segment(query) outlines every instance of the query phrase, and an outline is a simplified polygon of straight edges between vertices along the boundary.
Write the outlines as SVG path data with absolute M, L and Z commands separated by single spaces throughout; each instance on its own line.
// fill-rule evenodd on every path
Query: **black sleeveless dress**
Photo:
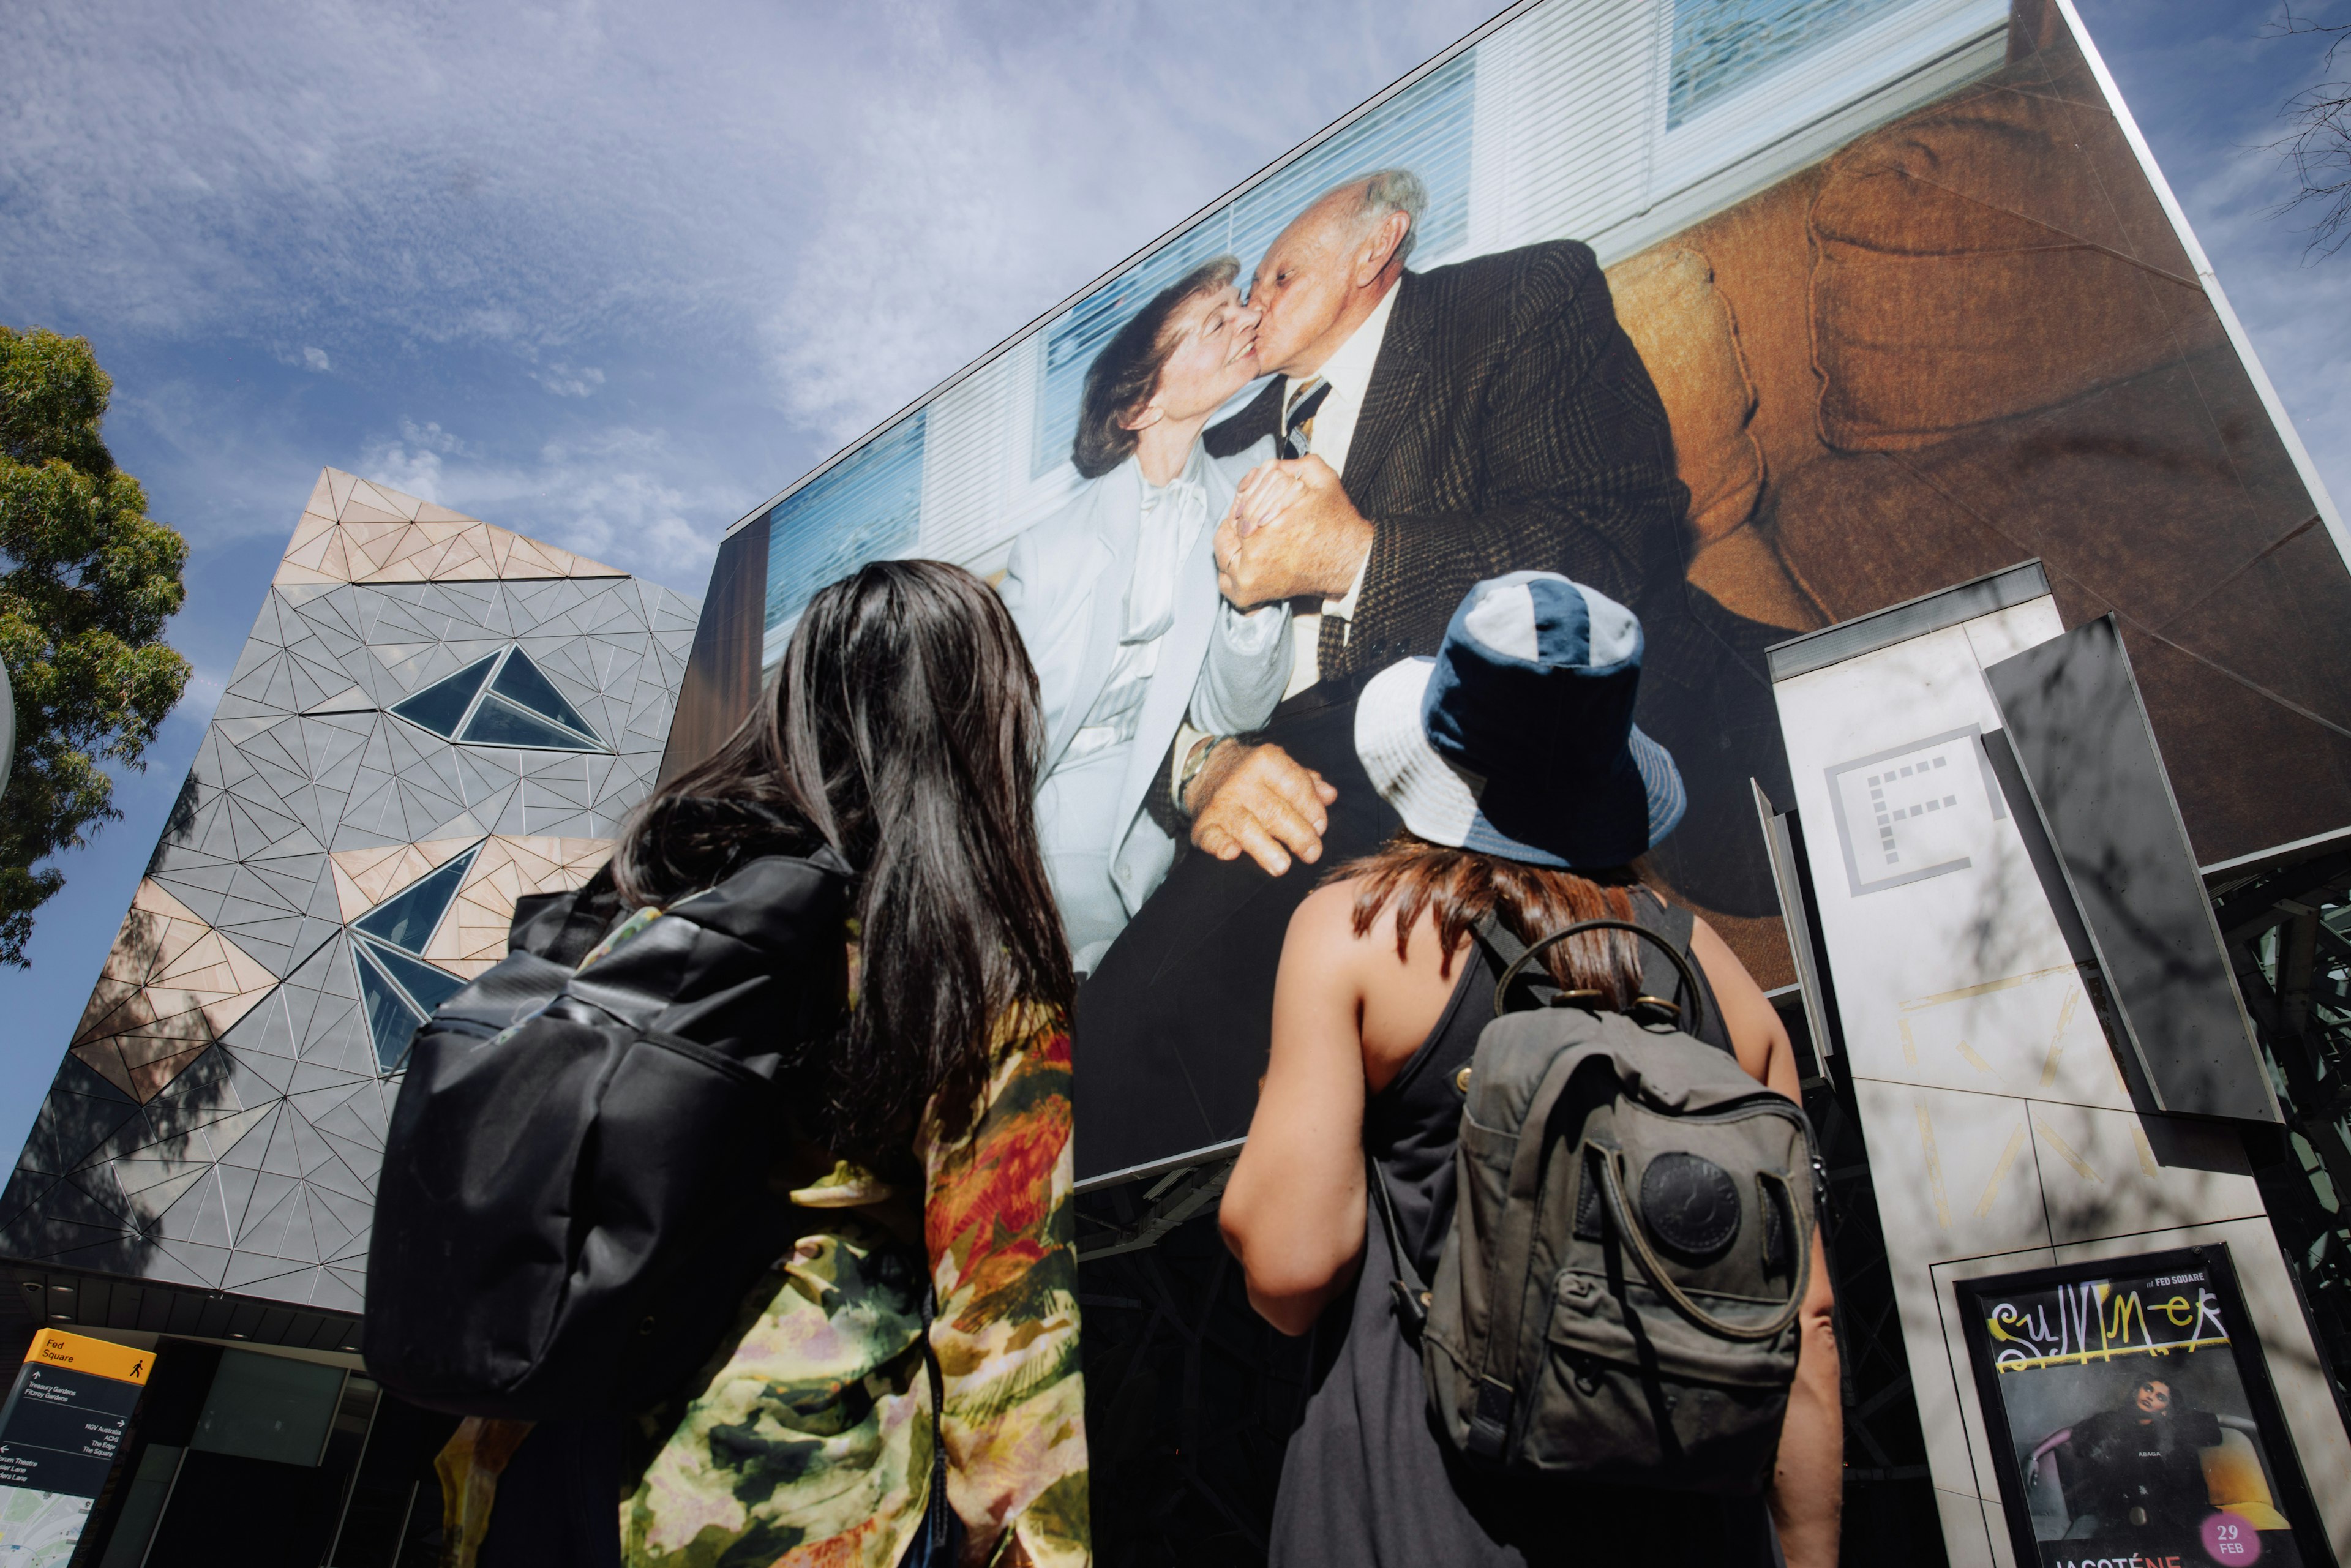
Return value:
M 1316 1328 L 1321 1376 L 1285 1455 L 1270 1543 L 1271 1568 L 1563 1568 L 1570 1564 L 1763 1568 L 1781 1560 L 1763 1499 L 1732 1499 L 1571 1483 L 1493 1483 L 1461 1466 L 1442 1441 L 1430 1416 L 1420 1359 L 1392 1316 L 1389 1282 L 1395 1276 L 1384 1233 L 1368 1204 L 1366 1253 L 1357 1286 L 1328 1307 Z M 1471 1061 L 1502 967 L 1483 941 L 1470 945 L 1447 1009 L 1411 1061 L 1365 1107 L 1364 1145 L 1385 1168 L 1401 1232 L 1425 1279 L 1432 1277 L 1455 1205 L 1454 1151 L 1463 1097 L 1453 1080 Z M 1687 951 L 1690 918 L 1641 888 L 1632 895 L 1636 921 Z M 1729 1053 L 1732 1047 L 1701 970 L 1702 1040 Z M 1653 995 L 1672 996 L 1670 963 L 1652 951 L 1645 958 L 1645 986 Z

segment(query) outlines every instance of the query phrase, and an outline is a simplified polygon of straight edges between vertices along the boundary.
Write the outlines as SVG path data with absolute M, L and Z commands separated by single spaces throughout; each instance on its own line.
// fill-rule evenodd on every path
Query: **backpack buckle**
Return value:
M 1499 1458 L 1505 1447 L 1516 1396 L 1510 1385 L 1482 1377 L 1478 1385 L 1476 1401 L 1468 1427 L 1466 1447 L 1472 1455 L 1489 1460 Z
M 1667 1015 L 1665 1020 L 1677 1027 L 1683 1011 L 1679 1005 L 1667 998 L 1645 994 L 1635 997 L 1625 1010 L 1629 1013 L 1637 1010 L 1648 1010 Z
M 1426 1328 L 1428 1316 L 1429 1291 L 1414 1291 L 1403 1280 L 1392 1280 L 1390 1283 L 1393 1307 L 1406 1339 L 1416 1347 Z

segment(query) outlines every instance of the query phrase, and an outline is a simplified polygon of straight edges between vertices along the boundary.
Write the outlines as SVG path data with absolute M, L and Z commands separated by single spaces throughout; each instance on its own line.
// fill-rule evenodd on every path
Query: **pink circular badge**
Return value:
M 2206 1554 L 2216 1563 L 2250 1566 L 2262 1556 L 2262 1545 L 2256 1529 L 2240 1515 L 2224 1511 L 2210 1515 L 2201 1525 L 2201 1542 Z

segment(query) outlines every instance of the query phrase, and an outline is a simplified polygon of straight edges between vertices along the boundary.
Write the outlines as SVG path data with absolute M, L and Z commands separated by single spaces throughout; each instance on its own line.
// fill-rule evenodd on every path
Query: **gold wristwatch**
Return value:
M 1176 804 L 1178 811 L 1187 818 L 1193 815 L 1187 802 L 1189 789 L 1215 751 L 1230 737 L 1222 736 L 1209 736 L 1196 746 L 1180 768 L 1176 781 Z

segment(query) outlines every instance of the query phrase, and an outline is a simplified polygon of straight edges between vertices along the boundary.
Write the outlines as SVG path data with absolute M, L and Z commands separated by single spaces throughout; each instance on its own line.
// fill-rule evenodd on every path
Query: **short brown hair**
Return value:
M 1423 840 L 1400 831 L 1380 851 L 1336 867 L 1325 880 L 1358 883 L 1352 923 L 1357 937 L 1368 936 L 1383 910 L 1394 907 L 1398 960 L 1406 957 L 1411 929 L 1426 910 L 1433 914 L 1441 946 L 1440 975 L 1450 975 L 1452 960 L 1478 923 L 1492 913 L 1520 942 L 1529 946 L 1576 922 L 1597 919 L 1635 920 L 1630 891 L 1639 881 L 1630 868 L 1573 872 L 1540 866 Z M 1552 980 L 1563 989 L 1596 991 L 1604 1005 L 1622 1011 L 1642 994 L 1642 943 L 1627 931 L 1582 933 L 1548 949 L 1541 959 Z
M 1227 254 L 1202 264 L 1158 293 L 1113 335 L 1088 368 L 1071 459 L 1081 476 L 1091 479 L 1110 472 L 1135 450 L 1138 438 L 1123 422 L 1150 397 L 1176 344 L 1167 337 L 1167 326 L 1177 310 L 1193 298 L 1230 285 L 1239 273 L 1238 257 Z

